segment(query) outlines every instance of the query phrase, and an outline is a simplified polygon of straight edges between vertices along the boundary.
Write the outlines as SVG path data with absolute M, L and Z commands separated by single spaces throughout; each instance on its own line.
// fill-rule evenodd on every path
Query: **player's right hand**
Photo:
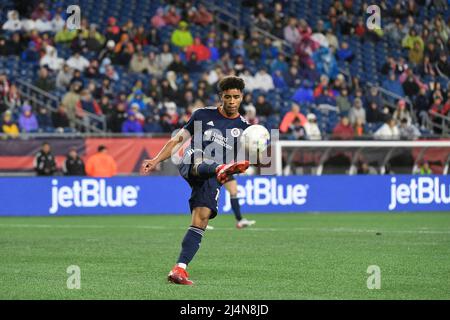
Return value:
M 145 160 L 144 160 L 141 166 L 140 173 L 142 175 L 147 175 L 157 167 L 158 161 L 155 159 L 147 159 Z

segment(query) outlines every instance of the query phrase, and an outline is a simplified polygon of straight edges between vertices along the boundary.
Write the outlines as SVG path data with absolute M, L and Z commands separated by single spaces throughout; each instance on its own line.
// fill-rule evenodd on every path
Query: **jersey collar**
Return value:
M 224 117 L 228 119 L 236 119 L 240 117 L 240 116 L 239 112 L 235 117 L 231 117 L 227 116 L 223 111 L 222 113 L 222 106 L 219 106 L 217 109 L 220 114 Z

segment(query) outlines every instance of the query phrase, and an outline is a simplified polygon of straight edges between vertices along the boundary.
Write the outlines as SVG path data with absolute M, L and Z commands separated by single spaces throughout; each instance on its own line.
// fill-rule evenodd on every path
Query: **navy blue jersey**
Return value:
M 240 145 L 239 142 L 243 131 L 251 125 L 240 115 L 234 118 L 229 118 L 222 114 L 218 108 L 212 107 L 199 109 L 194 112 L 187 124 L 183 127 L 190 133 L 192 138 L 190 148 L 193 150 L 202 149 L 205 158 L 213 159 L 218 163 L 227 163 L 243 159 L 237 159 Z

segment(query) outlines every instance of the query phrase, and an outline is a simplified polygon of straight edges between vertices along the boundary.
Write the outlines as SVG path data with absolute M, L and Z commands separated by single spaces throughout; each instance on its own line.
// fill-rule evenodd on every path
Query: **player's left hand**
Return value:
M 145 160 L 144 160 L 141 166 L 140 173 L 142 175 L 147 175 L 157 167 L 158 161 L 155 159 L 147 159 Z

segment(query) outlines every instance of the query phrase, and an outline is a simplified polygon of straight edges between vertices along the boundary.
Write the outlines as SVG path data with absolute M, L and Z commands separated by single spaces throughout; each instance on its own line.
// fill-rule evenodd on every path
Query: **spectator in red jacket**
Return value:
M 300 125 L 303 126 L 307 121 L 306 117 L 300 112 L 300 108 L 298 104 L 294 103 L 292 103 L 291 111 L 287 112 L 285 116 L 283 118 L 280 125 L 280 129 L 281 133 L 285 133 L 288 132 L 289 127 L 293 124 L 295 119 L 299 119 L 300 121 Z
M 204 5 L 200 4 L 198 9 L 194 14 L 192 21 L 197 24 L 199 24 L 203 26 L 206 26 L 213 22 L 213 15 L 209 12 L 208 11 Z
M 345 140 L 349 140 L 353 139 L 354 135 L 354 131 L 351 125 L 347 116 L 345 116 L 341 118 L 341 120 L 336 126 L 333 130 L 333 137 L 334 139 Z
M 164 21 L 165 19 L 166 24 L 170 25 L 177 26 L 181 19 L 181 17 L 177 12 L 177 11 L 176 7 L 172 5 L 164 16 Z

